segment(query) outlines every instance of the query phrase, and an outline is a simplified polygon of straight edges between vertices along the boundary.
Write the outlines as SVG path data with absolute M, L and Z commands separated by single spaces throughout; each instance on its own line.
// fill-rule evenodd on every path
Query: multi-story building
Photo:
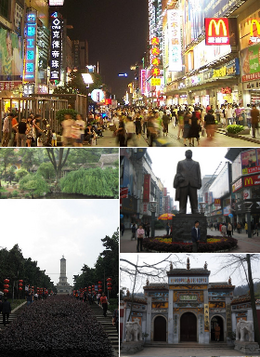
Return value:
M 121 209 L 120 211 L 123 216 L 124 224 L 126 228 L 130 228 L 131 222 L 137 222 L 141 221 L 146 222 L 150 222 L 153 211 L 156 218 L 162 213 L 167 213 L 168 209 L 170 209 L 170 198 L 167 194 L 167 188 L 164 188 L 159 178 L 157 178 L 152 170 L 152 161 L 146 149 L 132 149 L 122 149 L 120 152 L 120 163 L 121 169 L 120 188 L 128 188 L 128 193 L 127 197 L 121 199 Z M 167 204 L 167 210 L 164 209 Z

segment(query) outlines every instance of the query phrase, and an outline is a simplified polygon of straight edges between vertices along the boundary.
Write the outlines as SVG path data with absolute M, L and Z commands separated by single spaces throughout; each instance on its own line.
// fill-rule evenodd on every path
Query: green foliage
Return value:
M 112 290 L 109 294 L 112 299 L 110 299 L 110 311 L 113 311 L 117 306 L 118 281 L 119 281 L 118 273 L 119 269 L 119 230 L 117 230 L 111 237 L 107 236 L 101 240 L 105 249 L 102 253 L 100 253 L 95 264 L 95 268 L 89 268 L 85 263 L 81 270 L 83 272 L 78 275 L 74 275 L 74 288 L 77 289 L 85 287 L 91 285 L 95 285 L 99 280 L 103 281 L 105 275 L 106 279 L 110 277 L 112 278 Z
M 12 193 L 13 198 L 14 197 L 17 197 L 19 193 L 18 191 L 14 190 Z
M 18 182 L 24 177 L 28 174 L 28 171 L 24 169 L 20 169 L 16 171 L 15 174 L 16 178 Z
M 37 266 L 37 262 L 32 260 L 31 258 L 24 258 L 21 250 L 17 243 L 9 252 L 6 248 L 0 249 L 0 260 L 1 264 L 0 275 L 0 290 L 3 290 L 3 282 L 5 278 L 11 279 L 9 285 L 13 286 L 14 283 L 14 289 L 15 297 L 19 295 L 18 284 L 18 280 L 20 279 L 24 280 L 24 283 L 36 286 L 48 288 L 52 288 L 53 284 L 48 276 Z
M 20 180 L 19 185 L 20 189 L 25 191 L 29 191 L 32 197 L 42 196 L 47 193 L 49 192 L 49 188 L 46 182 L 40 175 L 36 174 L 29 174 Z
M 37 171 L 37 174 L 43 176 L 43 178 L 48 180 L 54 178 L 56 176 L 54 167 L 53 166 L 51 162 L 45 162 L 40 165 Z
M 104 170 L 97 168 L 95 169 L 88 169 L 86 170 L 82 169 L 68 173 L 65 177 L 60 180 L 60 185 L 62 192 L 67 193 L 82 194 L 88 196 L 109 197 L 118 198 L 118 169 L 107 168 Z
M 239 125 L 233 124 L 235 125 L 229 125 L 226 127 L 226 131 L 231 134 L 236 134 L 244 130 L 244 126 L 243 125 Z
M 65 119 L 65 115 L 67 114 L 71 115 L 74 120 L 76 119 L 76 114 L 77 116 L 78 112 L 72 109 L 61 109 L 63 110 L 59 110 L 56 114 L 56 118 L 60 123 Z

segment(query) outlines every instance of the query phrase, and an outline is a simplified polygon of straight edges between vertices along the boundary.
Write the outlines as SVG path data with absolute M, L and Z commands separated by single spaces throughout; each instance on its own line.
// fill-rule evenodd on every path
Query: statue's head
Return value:
M 191 150 L 187 150 L 185 153 L 185 155 L 187 159 L 191 159 L 192 157 L 192 151 Z

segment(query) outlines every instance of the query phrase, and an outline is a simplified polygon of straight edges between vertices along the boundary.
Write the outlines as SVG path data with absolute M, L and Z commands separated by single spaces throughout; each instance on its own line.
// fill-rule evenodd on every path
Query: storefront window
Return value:
M 260 186 L 255 186 L 251 188 L 252 190 L 252 197 L 257 198 L 255 197 L 260 197 Z

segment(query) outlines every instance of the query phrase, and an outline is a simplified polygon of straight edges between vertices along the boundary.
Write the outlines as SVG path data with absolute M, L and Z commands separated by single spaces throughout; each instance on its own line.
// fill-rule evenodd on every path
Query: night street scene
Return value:
M 74 0 L 1 0 L 0 13 L 0 118 L 1 122 L 0 141 L 3 147 L 58 146 L 141 147 L 164 146 L 181 147 L 189 145 L 207 147 L 231 147 L 258 146 L 260 142 L 258 130 L 260 97 L 260 66 L 259 57 L 260 35 L 259 4 L 258 0 L 221 0 L 215 3 L 211 0 L 167 0 L 96 1 Z
M 1 239 L 0 257 L 0 352 L 2 357 L 13 356 L 89 356 L 94 357 L 98 355 L 113 357 L 118 356 L 118 304 L 119 280 L 118 275 L 119 263 L 118 244 L 119 240 L 118 219 L 119 210 L 117 200 L 36 200 L 32 205 L 30 200 L 17 200 L 14 208 L 21 213 L 14 218 L 13 201 L 7 199 L 0 209 L 2 225 L 12 228 L 7 240 Z
M 122 149 L 120 151 L 120 224 L 121 228 L 120 243 L 120 249 L 121 253 L 144 251 L 151 252 L 244 252 L 252 253 L 260 251 L 260 222 L 259 187 L 260 153 L 259 149 L 217 148 L 208 148 L 206 152 L 198 148 L 187 149 L 183 148 L 145 149 Z

